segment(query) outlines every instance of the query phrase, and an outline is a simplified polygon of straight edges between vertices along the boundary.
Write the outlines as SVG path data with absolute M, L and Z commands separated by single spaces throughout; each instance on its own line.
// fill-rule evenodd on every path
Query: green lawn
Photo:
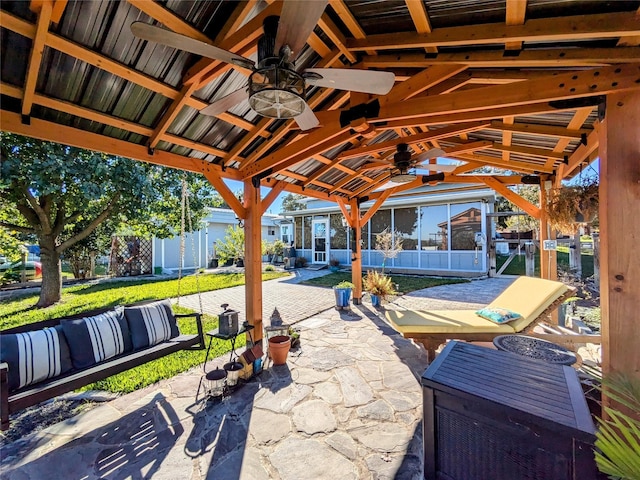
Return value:
M 503 273 L 511 275 L 525 275 L 525 254 L 515 257 Z M 588 254 L 583 252 L 581 256 L 582 264 L 582 278 L 587 278 L 593 275 L 594 270 L 593 263 L 593 254 Z M 569 257 L 568 248 L 563 251 L 562 247 L 558 247 L 557 256 L 558 269 L 569 272 Z M 535 276 L 540 276 L 540 256 L 538 252 L 535 255 Z M 497 269 L 498 271 L 508 258 L 506 255 L 497 255 Z
M 38 299 L 38 295 L 30 295 L 14 300 L 0 301 L 0 329 L 4 329 L 51 318 L 58 318 L 73 314 L 105 307 L 133 303 L 144 300 L 163 299 L 177 296 L 178 280 L 157 279 L 146 281 L 117 281 L 64 288 L 61 302 L 45 309 L 35 309 L 33 306 Z M 203 362 L 205 351 L 180 351 L 90 385 L 84 388 L 127 393 L 175 375 Z M 198 276 L 200 291 L 209 291 L 244 284 L 244 274 L 205 274 Z M 182 279 L 180 286 L 181 295 L 197 293 L 196 276 L 189 276 Z M 229 351 L 229 342 L 215 340 L 209 358 L 215 358 Z M 179 319 L 180 332 L 187 334 L 197 333 L 196 325 L 192 318 Z M 217 316 L 203 315 L 203 325 L 205 331 L 217 328 Z M 262 276 L 264 281 L 290 275 L 282 272 L 266 272 Z M 175 313 L 189 313 L 189 309 L 174 307 Z M 237 347 L 243 346 L 246 339 L 242 336 L 238 338 Z
M 455 278 L 433 278 L 416 276 L 396 275 L 390 275 L 393 283 L 397 285 L 398 292 L 406 293 L 420 289 L 442 285 L 468 282 L 468 280 Z M 320 277 L 308 280 L 304 283 L 312 285 L 331 287 L 343 281 L 351 281 L 351 272 L 336 272 Z

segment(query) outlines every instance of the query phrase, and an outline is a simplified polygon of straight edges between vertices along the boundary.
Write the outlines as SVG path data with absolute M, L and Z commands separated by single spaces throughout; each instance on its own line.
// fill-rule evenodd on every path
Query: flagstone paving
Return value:
M 286 366 L 272 366 L 267 360 L 264 371 L 220 401 L 206 401 L 199 386 L 204 371 L 200 367 L 128 395 L 123 396 L 8 445 L 1 451 L 0 476 L 5 480 L 126 478 L 291 480 L 296 479 L 422 479 L 421 391 L 419 378 L 427 366 L 424 350 L 399 335 L 382 320 L 380 313 L 366 303 L 346 312 L 331 308 L 307 313 L 308 318 L 297 323 L 301 330 L 301 349 L 290 352 Z M 505 287 L 507 283 L 487 281 L 464 284 L 478 291 L 477 295 L 460 293 L 458 298 L 473 299 L 485 305 Z M 439 294 L 432 291 L 428 298 L 417 294 L 396 299 L 396 307 L 428 308 Z M 297 295 L 299 285 L 266 282 L 265 297 L 274 296 L 284 301 L 285 292 Z M 206 369 L 221 367 L 228 355 L 208 362 Z M 298 303 L 298 309 L 306 310 L 308 292 Z M 313 287 L 316 297 L 330 290 Z M 443 286 L 440 295 L 447 296 L 451 286 Z M 459 308 L 473 308 L 470 303 L 455 304 Z

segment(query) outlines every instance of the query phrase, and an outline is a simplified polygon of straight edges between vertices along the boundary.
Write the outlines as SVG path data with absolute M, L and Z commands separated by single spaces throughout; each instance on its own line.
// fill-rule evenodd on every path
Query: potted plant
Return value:
M 372 305 L 375 307 L 379 307 L 382 300 L 386 300 L 388 296 L 394 294 L 395 292 L 391 278 L 383 274 L 373 270 L 369 270 L 363 280 L 363 288 L 371 295 Z
M 564 186 L 551 190 L 549 200 L 545 206 L 545 211 L 550 224 L 554 228 L 562 233 L 569 234 L 575 233 L 579 223 L 589 223 L 593 221 L 598 212 L 599 206 L 599 183 L 597 178 L 587 178 L 579 185 Z
M 285 244 L 280 240 L 275 240 L 273 243 L 272 247 L 273 251 L 272 261 L 274 264 L 277 263 L 282 263 L 283 261 L 284 250 Z
M 338 272 L 340 268 L 339 267 L 340 263 L 339 260 L 334 257 L 331 257 L 329 263 L 329 270 L 334 273 Z
M 348 281 L 342 281 L 333 287 L 335 295 L 336 301 L 336 309 L 341 310 L 339 309 L 349 308 L 352 289 L 354 288 L 354 284 Z

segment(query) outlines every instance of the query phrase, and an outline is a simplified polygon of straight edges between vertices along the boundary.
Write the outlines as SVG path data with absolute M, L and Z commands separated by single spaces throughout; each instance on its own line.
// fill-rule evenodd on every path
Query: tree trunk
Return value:
M 61 298 L 62 279 L 61 276 L 61 264 L 60 257 L 52 241 L 46 242 L 52 245 L 46 245 L 41 238 L 40 242 L 41 248 L 42 280 L 40 298 L 36 306 L 40 308 L 46 307 L 58 302 Z

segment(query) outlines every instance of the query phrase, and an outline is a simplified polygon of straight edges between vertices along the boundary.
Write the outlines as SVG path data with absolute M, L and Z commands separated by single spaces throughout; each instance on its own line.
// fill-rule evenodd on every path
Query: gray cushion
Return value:
M 57 326 L 53 328 L 47 328 L 31 332 L 0 335 L 0 361 L 7 363 L 9 367 L 8 372 L 8 384 L 11 391 L 60 375 L 72 369 L 72 364 L 68 345 L 61 327 Z
M 123 313 L 123 307 L 95 316 L 74 320 L 62 320 L 61 324 L 68 342 L 74 367 L 78 369 L 84 368 L 129 351 L 133 349 L 128 326 Z
M 124 312 L 126 318 L 130 329 L 133 346 L 135 350 L 157 344 L 179 335 L 180 334 L 169 300 L 150 303 L 143 306 L 129 307 L 125 307 Z

